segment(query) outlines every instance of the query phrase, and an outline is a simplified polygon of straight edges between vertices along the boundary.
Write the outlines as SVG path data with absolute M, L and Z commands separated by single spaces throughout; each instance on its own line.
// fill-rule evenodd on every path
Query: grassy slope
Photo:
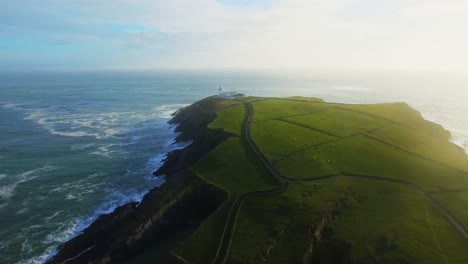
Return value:
M 461 220 L 464 223 L 465 229 L 468 229 L 468 190 L 462 192 L 455 192 L 437 193 L 433 194 L 433 198 L 434 197 L 450 210 L 450 211 L 456 218 Z
M 291 177 L 299 178 L 314 177 L 344 171 L 354 173 L 382 176 L 399 179 L 414 183 L 426 190 L 454 189 L 463 186 L 468 187 L 468 177 L 454 169 L 429 161 L 418 156 L 407 153 L 391 147 L 363 136 L 358 136 L 333 143 L 321 146 L 293 156 L 278 163 L 279 170 Z
M 245 109 L 244 105 L 237 105 L 217 112 L 218 118 L 213 121 L 208 127 L 214 129 L 220 128 L 224 129 L 224 130 L 237 135 L 240 136 L 242 132 L 242 124 L 245 114 Z
M 447 144 L 446 140 L 443 136 L 439 140 L 435 140 L 441 135 L 437 133 L 434 135 L 432 130 L 416 130 L 403 128 L 397 125 L 394 125 L 372 132 L 371 135 L 402 148 L 410 150 L 416 153 L 441 162 L 468 172 L 468 163 L 465 158 L 463 149 L 453 144 Z
M 197 174 L 203 179 L 216 185 L 228 191 L 230 196 L 228 200 L 212 215 L 206 220 L 202 224 L 194 234 L 188 239 L 180 244 L 173 252 L 189 260 L 194 263 L 209 263 L 214 256 L 219 241 L 224 228 L 224 222 L 226 219 L 233 201 L 240 195 L 248 191 L 271 189 L 277 182 L 272 178 L 240 137 L 233 137 L 220 145 L 194 165 L 192 169 Z M 225 130 L 234 134 L 240 135 L 242 130 L 242 125 L 245 115 L 245 109 L 243 105 L 237 106 L 226 103 L 230 107 L 226 108 L 218 108 L 218 118 L 214 122 L 210 124 L 210 128 L 224 128 Z
M 285 118 L 285 120 L 313 128 L 319 129 L 337 136 L 344 137 L 364 132 L 370 130 L 388 125 L 389 121 L 376 118 L 368 115 L 344 110 L 337 108 L 330 108 L 323 111 L 317 112 L 312 114 L 297 116 L 289 118 Z
M 232 263 L 244 263 L 256 258 L 277 240 L 268 257 L 268 263 L 295 263 L 302 259 L 310 240 L 312 228 L 330 208 L 337 208 L 337 202 L 340 206 L 335 216 L 326 226 L 331 238 L 352 242 L 354 255 L 358 263 L 398 263 L 403 260 L 413 263 L 445 263 L 444 258 L 450 263 L 463 263 L 468 259 L 467 243 L 433 207 L 425 197 L 405 186 L 357 179 L 335 179 L 314 183 L 300 183 L 292 184 L 288 192 L 279 196 L 252 200 L 247 203 L 243 209 L 238 228 L 234 238 L 230 256 Z M 282 238 L 277 239 L 278 230 L 285 229 Z
M 323 109 L 331 107 L 333 105 L 319 102 L 309 102 L 289 100 L 275 99 L 269 99 L 267 100 L 259 101 L 254 103 L 255 109 L 254 121 L 268 120 L 273 118 L 277 118 L 300 114 L 309 113 L 322 110 Z
M 236 196 L 245 192 L 267 189 L 276 183 L 270 176 L 266 170 L 259 161 L 255 162 L 257 158 L 240 138 L 230 138 L 211 152 L 196 164 L 193 168 L 203 179 L 229 191 L 232 196 Z
M 278 120 L 269 120 L 267 121 L 252 123 L 252 130 L 251 135 L 256 144 L 262 147 L 262 152 L 273 161 L 281 159 L 284 155 L 298 150 L 305 147 L 310 146 L 337 139 L 336 137 L 331 136 L 305 128 Z
M 339 206 L 338 214 L 327 225 L 336 239 L 348 241 L 353 245 L 353 254 L 360 263 L 394 263 L 398 261 L 421 263 L 464 263 L 468 260 L 467 243 L 425 198 L 413 189 L 393 183 L 356 179 L 333 179 L 312 183 L 294 183 L 286 193 L 271 197 L 255 198 L 246 202 L 242 209 L 234 237 L 228 263 L 244 263 L 256 259 L 270 247 L 267 263 L 290 263 L 301 261 L 311 237 L 310 231 L 330 209 Z M 296 178 L 311 177 L 342 171 L 377 175 L 409 181 L 427 190 L 441 190 L 468 187 L 468 176 L 456 169 L 464 169 L 463 165 L 468 163 L 468 158 L 447 141 L 447 133 L 437 125 L 423 120 L 420 115 L 405 104 L 353 105 L 331 104 L 312 99 L 310 103 L 304 98 L 256 100 L 255 98 L 246 98 L 254 104 L 255 113 L 252 125 L 252 138 L 267 157 L 285 175 Z M 176 248 L 175 252 L 192 263 L 209 263 L 213 257 L 231 204 L 236 197 L 245 192 L 272 188 L 276 184 L 241 138 L 231 138 L 193 166 L 193 170 L 203 178 L 229 191 L 232 197 L 201 225 L 195 234 Z M 203 108 L 217 111 L 218 117 L 209 127 L 223 129 L 237 135 L 242 135 L 242 121 L 245 116 L 245 108 L 236 102 L 212 99 L 202 102 Z M 436 194 L 435 198 L 446 204 L 448 209 L 468 227 L 468 217 L 464 210 L 467 199 L 465 194 Z M 435 153 L 435 148 L 444 150 L 444 154 Z M 438 142 L 432 145 L 427 142 Z

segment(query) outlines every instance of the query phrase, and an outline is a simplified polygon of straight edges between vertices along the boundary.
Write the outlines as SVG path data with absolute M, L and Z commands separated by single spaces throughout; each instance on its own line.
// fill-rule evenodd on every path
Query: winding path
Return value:
M 287 177 L 282 174 L 274 168 L 272 164 L 263 154 L 252 140 L 250 135 L 251 121 L 254 111 L 251 102 L 246 103 L 248 114 L 245 135 L 247 141 L 253 150 L 259 157 L 272 174 L 282 183 L 287 182 L 292 182 L 317 181 L 335 178 L 354 178 L 383 181 L 404 185 L 414 189 L 418 192 L 426 197 L 447 219 L 459 232 L 468 241 L 468 231 L 463 226 L 441 203 L 436 200 L 427 192 L 415 184 L 402 180 L 379 176 L 358 174 L 344 172 L 337 174 L 333 174 L 310 178 L 306 178 L 298 179 Z
M 457 230 L 467 241 L 468 239 L 468 232 L 458 220 L 439 202 L 432 197 L 429 193 L 425 191 L 415 184 L 402 180 L 379 176 L 358 174 L 344 172 L 316 177 L 299 179 L 287 177 L 277 170 L 264 154 L 259 149 L 252 139 L 250 133 L 252 120 L 254 112 L 251 102 L 243 102 L 247 111 L 247 116 L 244 121 L 244 129 L 243 137 L 252 150 L 271 174 L 279 181 L 281 187 L 266 191 L 261 191 L 249 192 L 242 195 L 235 200 L 230 209 L 216 253 L 212 263 L 217 264 L 219 263 L 224 264 L 228 258 L 240 211 L 243 205 L 248 199 L 256 197 L 262 197 L 279 194 L 287 190 L 290 182 L 307 182 L 320 181 L 338 178 L 363 179 L 381 181 L 404 185 L 413 189 L 427 198 L 444 216 Z M 189 262 L 184 260 L 185 264 Z

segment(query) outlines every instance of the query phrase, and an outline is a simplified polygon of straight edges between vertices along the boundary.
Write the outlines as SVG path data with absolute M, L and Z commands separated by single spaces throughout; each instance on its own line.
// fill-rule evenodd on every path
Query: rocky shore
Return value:
M 169 122 L 178 125 L 176 131 L 181 132 L 175 141 L 193 141 L 190 145 L 183 149 L 173 151 L 168 154 L 163 166 L 153 173 L 157 176 L 166 175 L 166 182 L 161 186 L 150 190 L 144 197 L 141 202 L 132 202 L 119 207 L 109 214 L 102 215 L 79 235 L 59 246 L 58 253 L 47 262 L 51 264 L 60 263 L 113 263 L 129 260 L 165 237 L 169 236 L 185 225 L 197 225 L 221 205 L 227 197 L 227 193 L 215 186 L 202 181 L 189 170 L 190 166 L 230 136 L 222 130 L 214 130 L 207 128 L 208 124 L 216 118 L 216 114 L 204 111 L 195 104 L 177 111 Z

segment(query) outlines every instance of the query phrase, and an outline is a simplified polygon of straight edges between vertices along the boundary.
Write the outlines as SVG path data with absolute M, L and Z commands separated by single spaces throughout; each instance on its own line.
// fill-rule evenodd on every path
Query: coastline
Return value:
M 177 126 L 174 132 L 180 132 L 174 142 L 192 142 L 184 148 L 170 151 L 160 168 L 154 172 L 154 177 L 165 176 L 165 183 L 148 191 L 140 202 L 131 202 L 118 207 L 111 213 L 101 215 L 78 235 L 58 247 L 56 253 L 45 263 L 81 263 L 86 262 L 107 263 L 116 259 L 121 260 L 136 256 L 146 248 L 157 242 L 159 237 L 164 238 L 170 230 L 174 231 L 190 223 L 194 226 L 217 208 L 226 199 L 226 193 L 222 190 L 209 184 L 202 182 L 192 173 L 186 169 L 230 136 L 221 130 L 208 130 L 207 125 L 216 118 L 216 114 L 204 112 L 193 104 L 176 111 L 169 123 Z
M 459 147 L 463 149 L 467 156 L 468 156 L 468 143 L 467 138 L 461 135 L 456 135 L 455 129 L 453 128 L 447 127 L 443 120 L 439 120 L 439 119 L 434 117 L 427 113 L 421 112 L 420 112 L 423 119 L 429 122 L 431 122 L 440 125 L 445 130 L 449 132 L 449 141 Z
M 176 132 L 181 132 L 174 142 L 192 141 L 189 145 L 182 149 L 170 151 L 162 166 L 153 173 L 157 177 L 166 175 L 166 182 L 162 186 L 151 189 L 140 202 L 129 203 L 116 208 L 112 213 L 102 215 L 79 235 L 60 246 L 57 254 L 47 261 L 47 263 L 80 263 L 85 262 L 108 263 L 117 260 L 126 260 L 138 256 L 146 249 L 171 237 L 180 229 L 193 231 L 199 223 L 219 207 L 227 199 L 225 191 L 211 184 L 202 181 L 188 169 L 193 164 L 232 135 L 219 129 L 210 129 L 206 126 L 216 118 L 215 112 L 208 112 L 199 107 L 197 102 L 189 106 L 177 110 L 169 123 L 177 125 Z M 423 119 L 440 128 L 440 132 L 449 142 L 452 134 L 441 125 L 426 119 L 420 114 Z

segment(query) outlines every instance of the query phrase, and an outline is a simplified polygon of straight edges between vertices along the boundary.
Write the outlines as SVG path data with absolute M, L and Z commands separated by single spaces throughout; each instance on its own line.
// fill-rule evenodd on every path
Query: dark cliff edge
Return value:
M 181 133 L 177 136 L 176 141 L 184 141 L 193 140 L 193 142 L 186 148 L 169 152 L 163 165 L 158 170 L 154 172 L 154 176 L 170 175 L 178 172 L 194 163 L 232 135 L 220 129 L 208 129 L 207 126 L 210 123 L 216 118 L 216 114 L 212 112 L 207 112 L 201 109 L 197 104 L 193 104 L 176 112 L 175 117 L 168 122 L 171 124 L 179 124 L 175 130 L 175 131 Z
M 197 226 L 227 199 L 227 193 L 223 190 L 202 180 L 189 170 L 190 166 L 230 136 L 222 130 L 212 130 L 206 127 L 217 117 L 215 113 L 204 111 L 195 104 L 176 112 L 174 117 L 168 122 L 178 125 L 175 132 L 181 132 L 175 141 L 186 141 L 191 140 L 192 144 L 183 149 L 173 151 L 168 154 L 163 166 L 153 174 L 157 176 L 166 175 L 166 181 L 162 186 L 154 188 L 145 195 L 141 202 L 128 203 L 117 208 L 111 213 L 102 215 L 79 235 L 58 247 L 58 253 L 46 262 L 51 264 L 60 263 L 115 263 L 129 261 L 156 243 L 161 243 L 162 239 L 170 237 L 188 225 Z

